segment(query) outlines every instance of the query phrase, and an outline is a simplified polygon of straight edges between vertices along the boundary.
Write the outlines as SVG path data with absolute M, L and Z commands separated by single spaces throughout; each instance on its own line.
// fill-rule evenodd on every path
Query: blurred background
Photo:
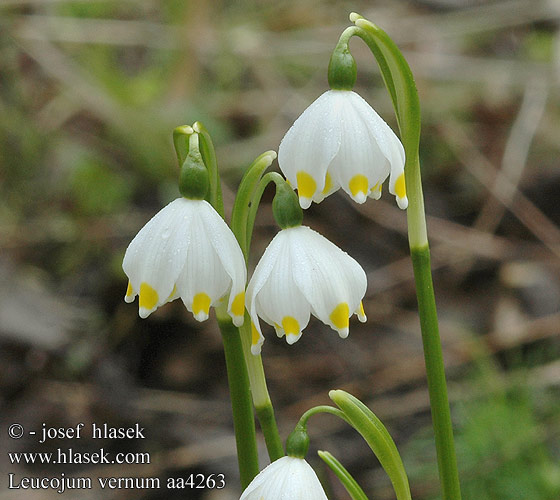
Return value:
M 0 432 L 1 500 L 60 498 L 54 490 L 8 490 L 7 476 L 59 476 L 183 477 L 193 473 L 226 474 L 225 490 L 69 490 L 64 498 L 119 499 L 236 499 L 240 494 L 221 341 L 214 322 L 197 323 L 177 300 L 141 321 L 136 306 L 123 303 L 127 280 L 120 267 L 125 248 L 141 226 L 165 204 L 178 196 L 176 161 L 171 140 L 173 127 L 201 120 L 210 131 L 216 146 L 228 211 L 244 168 L 263 151 L 276 148 L 294 119 L 327 88 L 326 73 L 329 56 L 352 10 L 379 24 L 400 45 L 416 77 L 423 115 L 421 158 L 435 281 L 464 500 L 557 500 L 560 496 L 560 152 L 560 2 L 553 0 L 277 1 L 97 0 L 0 0 Z M 327 390 L 342 387 L 364 400 L 388 427 L 402 453 L 416 500 L 438 498 L 438 480 L 411 266 L 408 256 L 405 215 L 386 191 L 382 200 L 358 206 L 339 192 L 305 212 L 305 221 L 355 257 L 368 271 L 367 324 L 351 323 L 351 336 L 345 341 L 314 319 L 296 345 L 288 346 L 269 329 L 262 355 L 282 434 L 285 438 L 305 409 L 328 402 Z M 394 499 L 389 481 L 360 437 L 329 415 L 312 419 L 310 459 L 333 499 L 349 498 L 314 453 L 318 449 L 330 450 L 353 473 L 372 500 Z M 27 466 L 11 464 L 6 451 L 50 451 L 71 446 L 75 451 L 149 452 L 151 465 L 103 466 Z M 15 421 L 38 432 L 42 426 L 75 427 L 78 422 L 145 427 L 146 440 L 56 440 L 40 445 L 32 438 L 10 439 L 5 429 Z M 351 44 L 358 65 L 357 91 L 395 128 L 393 112 L 375 62 L 359 39 Z M 266 192 L 257 222 L 251 266 L 276 232 Z M 268 462 L 261 442 L 263 466 Z

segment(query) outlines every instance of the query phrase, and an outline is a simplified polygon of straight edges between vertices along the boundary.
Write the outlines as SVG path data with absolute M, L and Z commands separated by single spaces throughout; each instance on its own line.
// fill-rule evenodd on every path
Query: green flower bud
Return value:
M 198 200 L 205 199 L 209 188 L 209 174 L 198 147 L 198 134 L 194 133 L 189 138 L 189 151 L 181 167 L 179 178 L 179 189 L 182 196 L 189 199 Z
M 298 425 L 292 432 L 288 437 L 286 441 L 286 451 L 287 455 L 292 457 L 299 458 L 305 458 L 309 447 L 309 437 L 305 427 Z
M 285 181 L 276 183 L 276 193 L 272 205 L 272 209 L 274 217 L 278 225 L 283 229 L 299 226 L 302 224 L 303 218 L 303 212 L 300 206 L 297 195 L 291 187 Z
M 340 41 L 336 46 L 331 56 L 328 68 L 328 81 L 329 85 L 332 90 L 352 90 L 355 84 L 357 76 L 357 70 L 355 61 L 349 50 L 348 43 Z

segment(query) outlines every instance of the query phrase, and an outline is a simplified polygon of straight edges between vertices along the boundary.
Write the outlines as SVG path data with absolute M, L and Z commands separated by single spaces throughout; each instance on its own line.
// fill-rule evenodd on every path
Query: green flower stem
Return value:
M 265 440 L 270 460 L 273 461 L 285 455 L 275 418 L 273 406 L 268 391 L 261 356 L 252 354 L 251 349 L 251 319 L 246 312 L 244 323 L 240 330 L 242 344 L 248 371 L 253 402 Z M 254 222 L 260 199 L 266 185 L 263 180 L 263 174 L 277 156 L 275 151 L 267 151 L 256 158 L 246 171 L 238 189 L 232 214 L 232 229 L 244 254 L 247 263 L 248 260 Z M 264 177 L 269 178 L 273 174 L 266 174 Z
M 413 76 L 409 66 L 399 49 L 387 34 L 377 26 L 356 13 L 352 13 L 349 18 L 357 26 L 348 28 L 340 39 L 345 43 L 354 35 L 358 36 L 367 44 L 378 63 L 393 104 L 406 155 L 405 176 L 409 206 L 407 212 L 409 242 L 414 272 L 428 383 L 440 478 L 444 500 L 460 500 L 461 496 L 444 368 L 430 264 L 430 257 L 426 226 L 418 149 L 421 123 L 419 100 Z
M 411 247 L 411 254 L 414 272 L 424 352 L 431 409 L 438 461 L 438 466 L 444 499 L 455 500 L 461 500 L 461 494 L 456 459 L 449 403 L 448 399 L 443 357 L 438 325 L 436 308 L 430 264 L 430 254 L 428 245 L 421 247 Z
M 179 167 L 181 167 L 186 158 L 189 150 L 189 138 L 194 132 L 193 128 L 188 125 L 183 125 L 175 128 L 173 132 L 173 140 L 174 146 L 178 161 Z
M 275 182 L 275 184 L 284 183 L 286 182 L 280 174 L 276 172 L 269 172 L 263 176 L 262 176 L 254 190 L 247 218 L 247 253 L 249 253 L 252 234 L 257 213 L 261 198 L 267 186 L 270 182 Z
M 253 402 L 257 416 L 265 441 L 270 460 L 273 461 L 285 455 L 284 450 L 277 426 L 272 403 L 268 392 L 261 355 L 254 355 L 251 351 L 251 321 L 249 315 L 245 312 L 245 317 L 244 324 L 239 328 L 241 340 L 246 361 Z
M 255 425 L 247 368 L 239 331 L 233 324 L 225 309 L 217 307 L 216 314 L 223 341 L 233 414 L 233 418 L 241 483 L 244 490 L 259 471 L 258 453 L 257 449 Z
M 266 186 L 271 180 L 277 182 L 286 182 L 279 174 L 271 172 L 263 176 L 264 172 L 272 163 L 276 157 L 276 151 L 266 151 L 251 164 L 245 173 L 237 191 L 231 219 L 231 226 L 247 262 L 249 258 L 249 252 L 255 219 L 260 200 Z M 240 330 L 243 347 L 255 409 L 263 433 L 268 455 L 272 461 L 284 456 L 284 450 L 274 415 L 274 409 L 269 395 L 260 354 L 254 355 L 251 351 L 251 318 L 245 312 L 245 320 Z
M 342 411 L 337 408 L 331 406 L 325 405 L 319 405 L 308 410 L 301 416 L 298 422 L 297 427 L 306 428 L 308 419 L 314 415 L 320 413 L 326 413 L 334 415 L 349 423 L 349 422 L 345 415 Z
M 249 359 L 248 363 L 253 393 L 253 398 L 258 419 L 262 429 L 270 459 L 273 461 L 285 455 L 284 450 L 275 419 L 273 406 L 268 393 L 261 356 L 252 354 L 250 342 L 251 336 L 250 317 L 246 314 L 245 331 L 242 337 L 246 354 Z M 262 175 L 263 171 L 261 170 L 258 179 L 254 179 L 250 202 L 245 204 L 248 208 L 245 221 L 245 251 L 248 258 L 254 224 L 259 204 L 266 186 L 271 182 L 280 183 L 286 182 L 277 172 L 272 172 Z M 262 166 L 258 163 L 255 170 L 260 170 Z
M 257 208 L 258 208 L 258 200 L 255 204 L 254 197 L 255 191 L 260 182 L 264 172 L 272 163 L 277 156 L 276 152 L 271 150 L 264 153 L 257 157 L 245 172 L 238 189 L 233 207 L 231 227 L 245 256 L 246 261 L 248 261 L 253 226 Z M 250 217 L 251 212 L 254 214 Z
M 267 449 L 271 463 L 285 455 L 283 444 L 279 434 L 272 404 L 269 399 L 267 403 L 261 406 L 255 406 L 257 416 L 264 436 Z

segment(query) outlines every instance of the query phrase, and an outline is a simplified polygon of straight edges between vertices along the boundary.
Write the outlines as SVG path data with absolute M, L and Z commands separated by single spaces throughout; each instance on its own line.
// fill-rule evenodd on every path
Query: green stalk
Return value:
M 428 386 L 437 453 L 439 474 L 443 492 L 443 499 L 461 500 L 461 495 L 456 458 L 444 367 L 443 356 L 439 331 L 430 264 L 430 254 L 428 244 L 423 247 L 411 247 L 411 255 L 415 278 L 423 345 L 426 366 Z
M 258 157 L 246 171 L 238 189 L 232 214 L 232 229 L 244 254 L 246 261 L 248 260 L 254 221 L 260 200 L 267 183 L 280 174 L 270 173 L 263 176 L 265 171 L 276 157 L 276 153 L 269 150 Z M 277 426 L 272 403 L 268 392 L 261 355 L 254 355 L 251 351 L 251 340 L 252 336 L 250 316 L 246 313 L 244 323 L 240 329 L 241 338 L 247 366 L 254 406 L 265 440 L 270 460 L 273 461 L 285 455 L 284 450 Z
M 399 49 L 387 34 L 377 26 L 356 13 L 352 13 L 349 18 L 357 26 L 348 29 L 341 38 L 341 43 L 347 43 L 351 36 L 357 35 L 367 44 L 377 61 L 394 107 L 406 154 L 405 175 L 409 205 L 407 213 L 409 243 L 414 272 L 428 384 L 440 479 L 444 500 L 460 500 L 461 496 L 443 359 L 430 264 L 430 257 L 426 226 L 418 149 L 421 123 L 419 100 L 413 76 L 409 66 Z
M 283 445 L 278 430 L 272 403 L 268 392 L 261 355 L 254 355 L 251 351 L 251 321 L 247 312 L 244 323 L 240 328 L 240 336 L 246 361 L 253 403 L 265 441 L 270 460 L 273 461 L 285 455 Z
M 284 456 L 285 454 L 283 445 L 279 433 L 274 413 L 273 405 L 269 399 L 263 406 L 255 406 L 257 417 L 262 430 L 270 460 L 272 462 Z
M 216 308 L 217 318 L 223 341 L 232 408 L 234 428 L 236 440 L 239 469 L 242 489 L 246 488 L 259 471 L 258 454 L 256 443 L 256 433 L 248 374 L 239 331 L 234 325 L 225 311 L 220 311 Z

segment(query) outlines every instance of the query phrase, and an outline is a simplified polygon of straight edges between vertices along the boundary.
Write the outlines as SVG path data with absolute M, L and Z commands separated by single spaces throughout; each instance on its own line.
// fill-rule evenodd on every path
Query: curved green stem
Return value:
M 259 472 L 258 454 L 257 450 L 255 424 L 246 363 L 239 331 L 233 324 L 225 309 L 221 311 L 216 308 L 217 318 L 223 341 L 230 392 L 237 449 L 238 460 L 242 489 L 246 488 L 251 481 Z
M 252 334 L 250 316 L 245 312 L 245 320 L 243 325 L 240 329 L 242 344 L 247 366 L 253 401 L 258 419 L 264 436 L 270 460 L 273 461 L 284 456 L 284 450 L 275 419 L 273 406 L 269 395 L 261 356 L 252 354 L 251 349 L 251 342 Z M 268 168 L 276 157 L 276 151 L 267 151 L 256 158 L 244 175 L 237 192 L 232 214 L 232 229 L 244 254 L 247 263 L 248 260 L 254 222 L 260 199 L 265 186 L 261 188 L 264 171 Z
M 347 39 L 354 35 L 359 36 L 369 47 L 378 63 L 394 107 L 406 155 L 405 178 L 409 203 L 407 212 L 409 244 L 414 271 L 431 409 L 438 461 L 438 467 L 444 500 L 460 500 L 461 496 L 449 404 L 448 400 L 444 366 L 430 265 L 430 257 L 426 226 L 419 157 L 420 117 L 420 105 L 413 76 L 408 64 L 398 48 L 386 33 L 374 24 L 354 12 L 349 18 L 357 25 L 345 31 Z
M 249 231 L 248 219 L 251 211 L 255 212 L 258 207 L 258 202 L 254 207 L 254 193 L 262 177 L 264 172 L 272 163 L 276 156 L 276 152 L 271 150 L 264 153 L 257 157 L 246 171 L 240 183 L 236 196 L 232 213 L 232 220 L 231 224 L 232 230 L 235 235 L 247 261 L 248 260 L 253 224 L 250 225 L 251 230 Z M 254 215 L 252 219 L 254 221 Z
M 306 411 L 300 418 L 298 422 L 297 426 L 305 428 L 310 417 L 316 414 L 323 413 L 327 413 L 338 417 L 345 421 L 345 422 L 350 423 L 343 412 L 337 408 L 331 406 L 325 405 L 319 405 Z
M 253 229 L 259 205 L 264 191 L 270 182 L 280 183 L 281 182 L 286 182 L 280 174 L 276 172 L 269 172 L 260 178 L 259 182 L 255 188 L 251 199 L 249 212 L 248 212 L 246 225 L 247 245 L 247 254 L 249 253 Z

